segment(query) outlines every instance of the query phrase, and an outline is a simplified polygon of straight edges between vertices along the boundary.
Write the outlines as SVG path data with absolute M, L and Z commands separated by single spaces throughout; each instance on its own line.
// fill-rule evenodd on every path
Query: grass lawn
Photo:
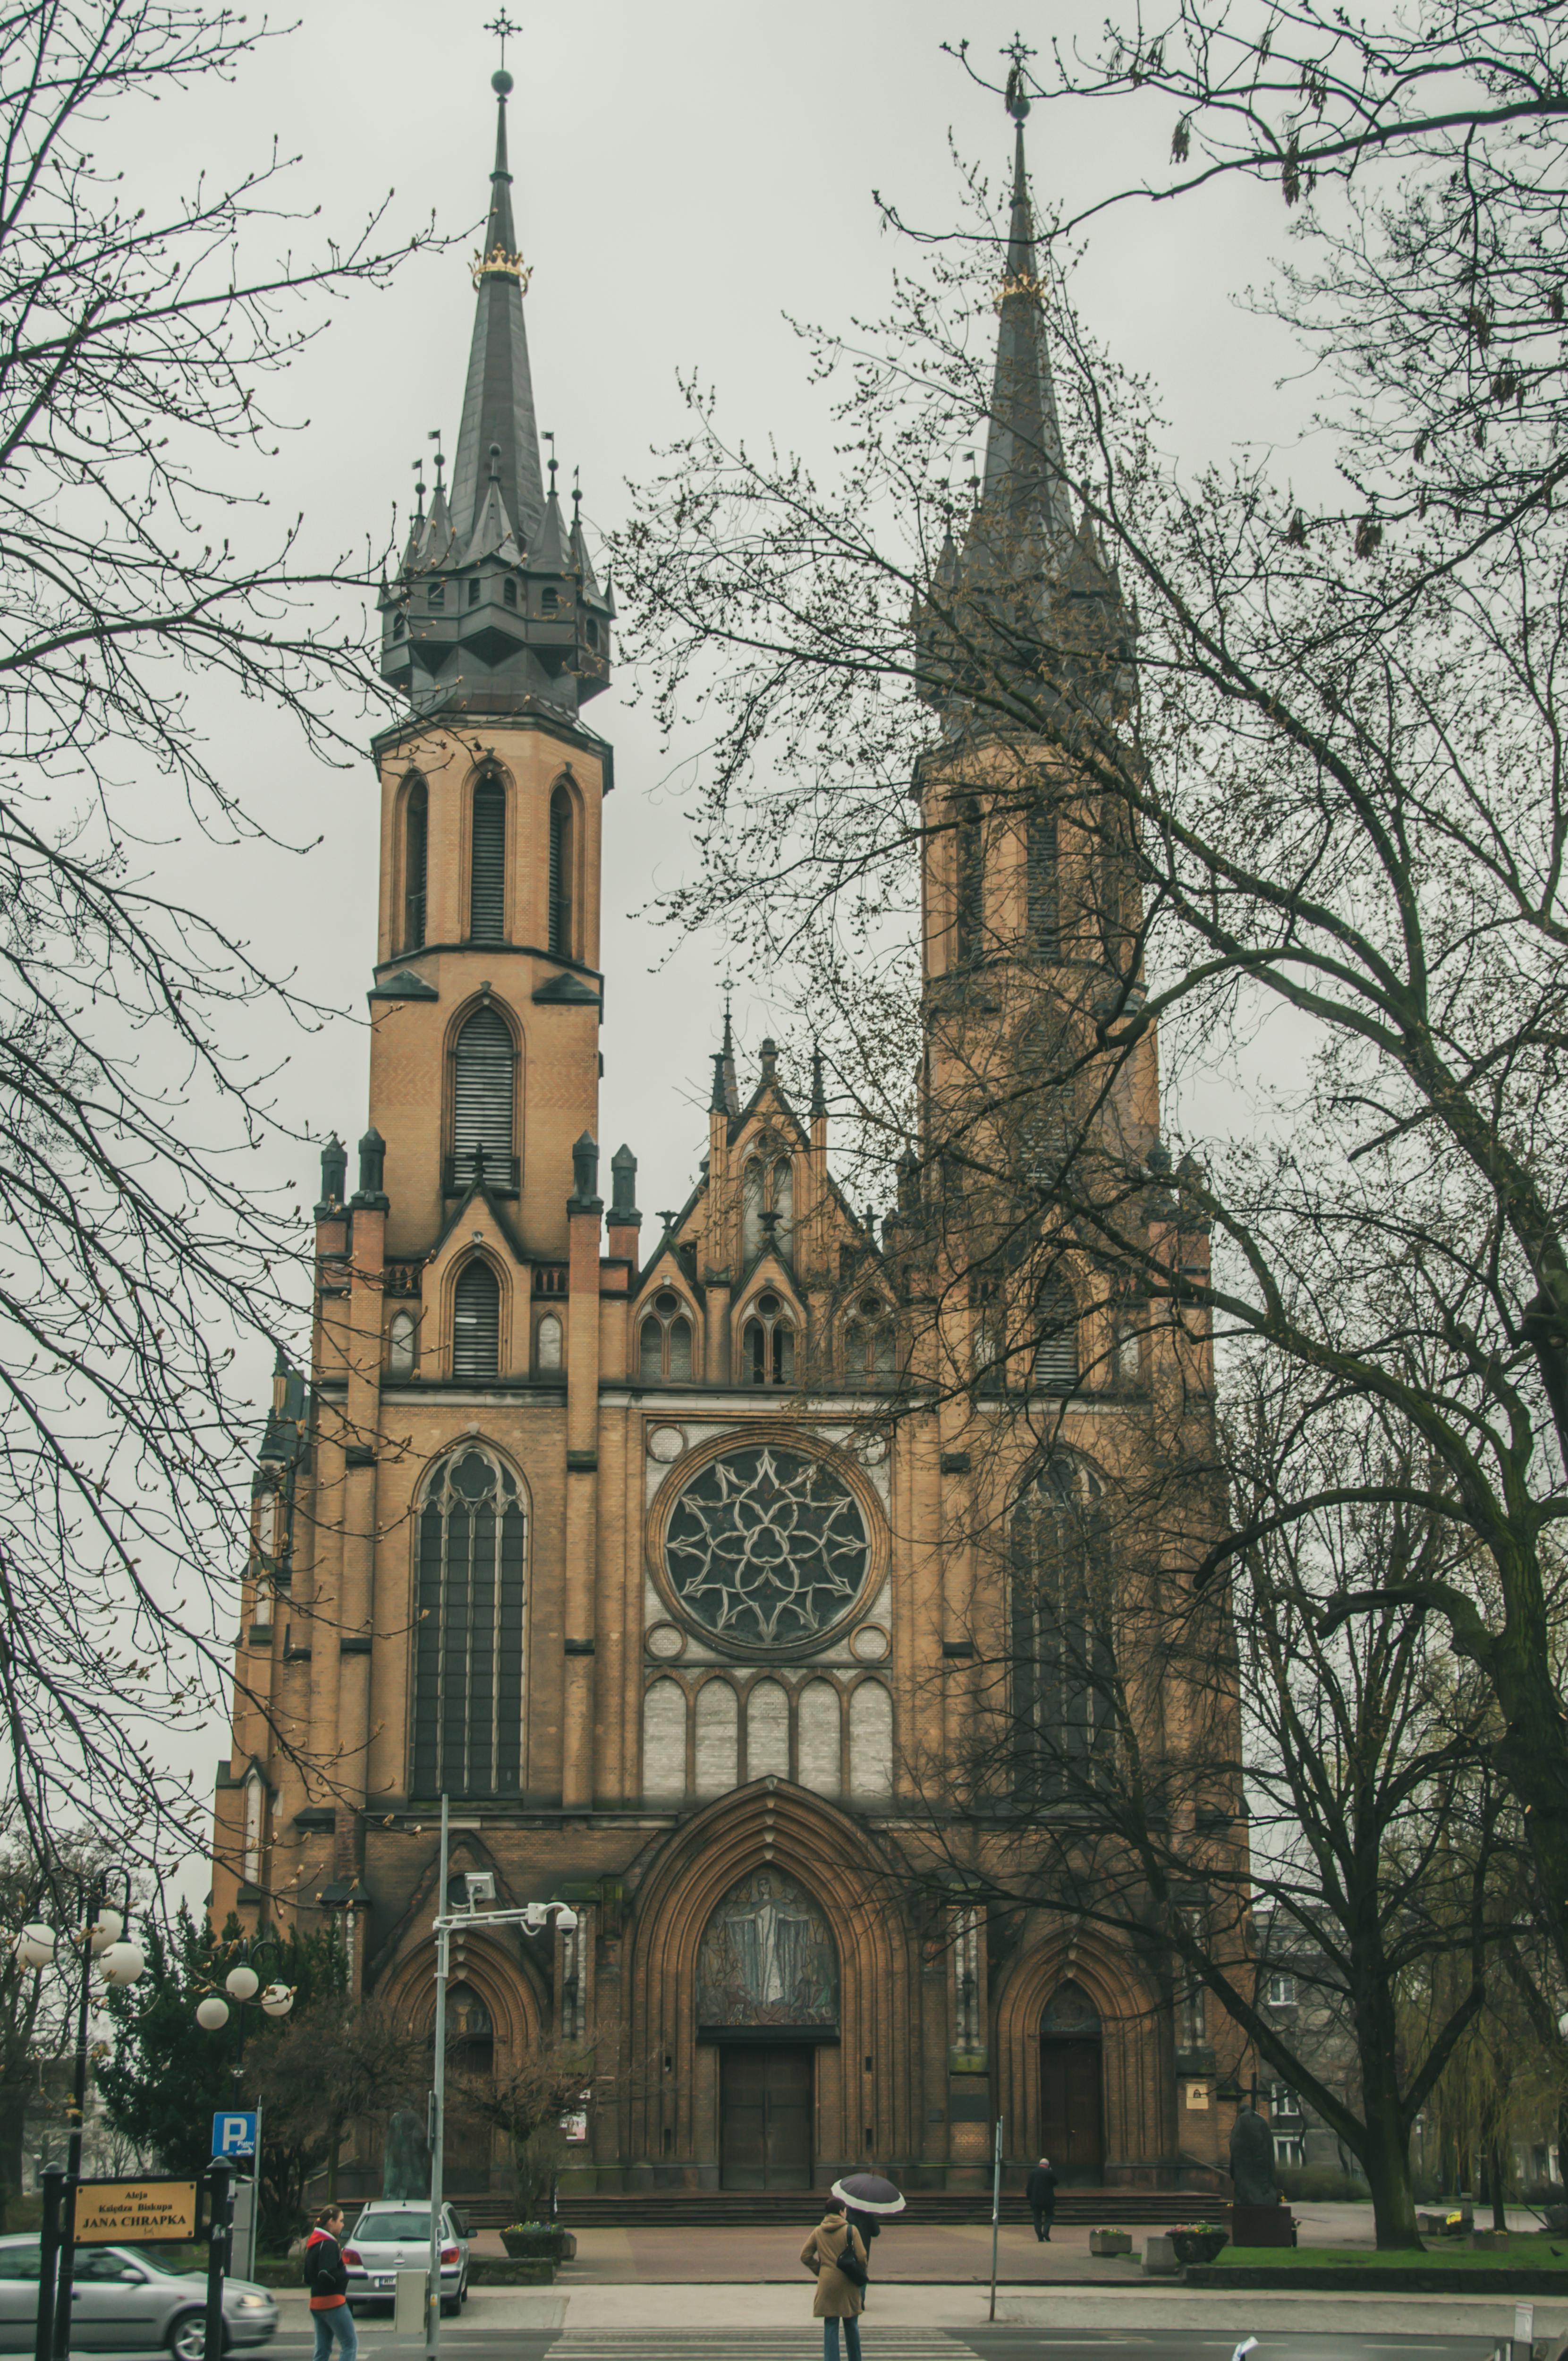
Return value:
M 1413 2250 L 1379 2251 L 1369 2247 L 1225 2247 L 1212 2268 L 1264 2267 L 1278 2268 L 1398 2268 L 1407 2265 L 1425 2271 L 1434 2268 L 1558 2269 L 1568 2279 L 1568 2238 L 1543 2233 L 1512 2233 L 1505 2249 L 1473 2249 L 1465 2241 L 1431 2240 L 1423 2252 Z

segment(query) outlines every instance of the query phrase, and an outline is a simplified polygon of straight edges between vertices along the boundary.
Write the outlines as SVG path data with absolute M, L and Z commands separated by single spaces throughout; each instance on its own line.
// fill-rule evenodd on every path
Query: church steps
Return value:
M 797 2223 L 815 2210 L 827 2192 L 806 2191 L 666 2191 L 563 2195 L 559 2202 L 559 2221 L 565 2228 L 613 2227 L 763 2227 Z M 1065 2225 L 1134 2224 L 1166 2225 L 1212 2202 L 1192 2191 L 1113 2188 L 1059 2190 L 1056 2219 Z M 991 2220 L 989 2191 L 910 2191 L 907 2221 L 943 2226 L 972 2225 Z M 460 2197 L 456 2202 L 476 2229 L 504 2226 L 515 2206 L 505 2196 Z M 1027 2224 L 1030 2213 L 1020 2193 L 1003 2192 L 1001 2219 L 1010 2224 Z

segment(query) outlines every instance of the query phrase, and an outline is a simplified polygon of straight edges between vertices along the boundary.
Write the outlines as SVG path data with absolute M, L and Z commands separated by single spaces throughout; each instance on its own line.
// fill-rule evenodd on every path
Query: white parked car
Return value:
M 125 2353 L 167 2350 L 179 2361 L 202 2361 L 204 2347 L 205 2274 L 170 2269 L 152 2250 L 134 2246 L 92 2245 L 76 2248 L 73 2273 L 71 2350 Z M 32 2353 L 36 2345 L 40 2241 L 36 2234 L 0 2238 L 0 2351 Z M 226 2343 L 235 2349 L 263 2345 L 278 2332 L 279 2306 L 268 2289 L 230 2278 L 224 2291 Z
M 396 2272 L 428 2268 L 431 2225 L 431 2207 L 414 2201 L 373 2200 L 364 2207 L 343 2245 L 349 2303 L 357 2310 L 374 2303 L 390 2304 L 394 2300 Z M 442 2312 L 450 2317 L 468 2298 L 469 2230 L 461 2214 L 449 2203 L 442 2208 L 441 2273 Z

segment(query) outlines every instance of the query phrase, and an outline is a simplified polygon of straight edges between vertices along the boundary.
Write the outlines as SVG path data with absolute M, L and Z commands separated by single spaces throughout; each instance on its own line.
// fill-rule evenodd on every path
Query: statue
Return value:
M 382 2196 L 387 2199 L 408 2200 L 428 2200 L 431 2194 L 430 2161 L 425 2132 L 414 2112 L 405 2109 L 394 2113 L 389 2123 L 384 2152 Z
M 1244 2104 L 1238 2109 L 1230 2136 L 1229 2155 L 1234 2204 L 1241 2207 L 1277 2207 L 1279 2200 L 1274 2168 L 1272 2135 L 1266 2123 L 1251 2105 Z

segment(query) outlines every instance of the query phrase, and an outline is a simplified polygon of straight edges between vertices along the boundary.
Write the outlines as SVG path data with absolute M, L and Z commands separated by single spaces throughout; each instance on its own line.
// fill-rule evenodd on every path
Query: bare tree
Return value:
M 909 1294 L 912 1402 L 977 1389 L 973 1346 L 989 1321 L 988 1365 L 1051 1370 L 1053 1336 L 1087 1337 L 1070 1382 L 1112 1387 L 1119 1337 L 1191 1329 L 1190 1403 L 1242 1345 L 1288 1369 L 1303 1433 L 1349 1402 L 1400 1447 L 1289 1495 L 1256 1489 L 1241 1518 L 1189 1530 L 1199 1577 L 1333 1515 L 1434 1521 L 1453 1543 L 1368 1560 L 1368 1587 L 1320 1599 L 1327 1646 L 1341 1618 L 1430 1618 L 1497 1700 L 1490 1758 L 1522 1805 L 1546 1923 L 1568 1963 L 1568 1724 L 1558 1699 L 1550 1554 L 1568 1434 L 1568 1251 L 1564 1243 L 1562 696 L 1566 551 L 1559 509 L 1469 459 L 1483 445 L 1442 429 L 1442 499 L 1418 494 L 1393 522 L 1358 482 L 1388 456 L 1387 377 L 1331 267 L 1311 295 L 1342 330 L 1332 354 L 1353 505 L 1317 516 L 1255 459 L 1189 480 L 1164 460 L 1158 418 L 1080 331 L 1034 245 L 1020 135 L 1012 216 L 904 284 L 888 322 L 811 345 L 819 378 L 838 391 L 841 470 L 832 480 L 725 436 L 710 398 L 693 392 L 693 430 L 641 498 L 619 556 L 670 717 L 698 686 L 722 719 L 699 794 L 700 877 L 669 905 L 675 920 L 727 923 L 778 994 L 795 988 L 825 1038 L 870 1170 L 901 1175 L 899 1224 L 937 1224 L 943 1243 Z M 1152 1131 L 1155 1034 L 1168 1109 L 1252 1075 L 1248 1116 L 1178 1163 Z M 1058 1413 L 1004 1379 L 1003 1410 L 1022 1437 Z M 924 891 L 928 958 L 944 931 L 958 948 L 920 978 L 908 942 Z M 1389 268 L 1381 297 L 1420 343 L 1419 295 Z M 1032 819 L 1050 851 L 1039 913 L 1023 885 Z M 1281 1053 L 1261 1079 L 1254 1045 L 1266 1025 Z M 1431 338 L 1433 370 L 1460 368 L 1453 348 Z
M 342 636 L 339 605 L 371 586 L 372 561 L 309 553 L 302 523 L 277 530 L 234 486 L 275 449 L 265 390 L 353 289 L 379 284 L 430 236 L 389 234 L 383 205 L 346 237 L 290 247 L 310 209 L 291 209 L 277 152 L 247 171 L 198 178 L 181 201 L 146 200 L 93 153 L 105 117 L 146 134 L 144 106 L 240 71 L 269 30 L 195 0 L 19 0 L 0 16 L 0 1695 L 10 1786 L 32 1846 L 78 1819 L 149 1844 L 204 1812 L 159 1772 L 165 1727 L 205 1712 L 226 1665 L 232 1569 L 244 1561 L 248 1404 L 235 1383 L 236 1356 L 283 1334 L 293 1321 L 292 1243 L 282 1213 L 247 1186 L 247 1153 L 269 1128 L 264 1071 L 236 1040 L 239 1012 L 264 1003 L 284 1022 L 318 1018 L 237 937 L 163 890 L 149 802 L 172 791 L 213 840 L 241 846 L 266 834 L 267 817 L 240 808 L 203 741 L 192 694 L 200 679 L 282 710 L 318 759 L 345 757 L 334 707 L 371 685 L 356 635 Z
M 519 2221 L 546 2218 L 551 2209 L 551 2196 L 567 2147 L 561 2119 L 574 2111 L 592 2081 L 593 2060 L 564 2048 L 527 2055 L 504 2071 L 491 2077 L 464 2076 L 455 2088 L 455 2104 L 466 2117 L 506 2136 L 518 2179 Z

